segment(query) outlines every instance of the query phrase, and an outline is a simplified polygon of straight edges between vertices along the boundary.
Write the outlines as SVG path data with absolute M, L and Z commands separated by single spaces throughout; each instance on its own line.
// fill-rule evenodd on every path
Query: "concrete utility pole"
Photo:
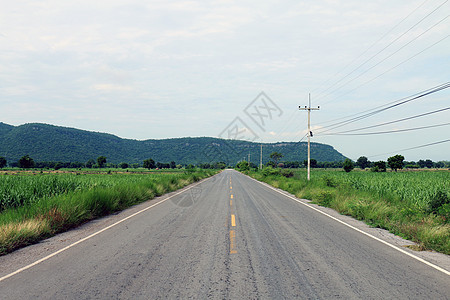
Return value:
M 307 179 L 309 182 L 310 178 L 310 138 L 312 135 L 311 129 L 310 126 L 310 114 L 311 110 L 318 110 L 320 109 L 320 105 L 316 108 L 311 108 L 311 97 L 309 93 L 309 105 L 308 107 L 306 106 L 303 107 L 299 106 L 299 110 L 307 110 L 308 112 L 308 134 L 307 132 L 308 140 L 308 155 L 307 174 Z
M 248 158 L 248 162 L 250 165 L 250 153 L 249 151 Z
M 260 159 L 260 168 L 262 171 L 262 150 L 263 148 L 261 143 Z

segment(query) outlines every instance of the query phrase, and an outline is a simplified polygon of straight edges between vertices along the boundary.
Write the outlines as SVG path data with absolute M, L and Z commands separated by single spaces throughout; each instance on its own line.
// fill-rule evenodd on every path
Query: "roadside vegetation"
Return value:
M 61 170 L 50 172 L 8 170 L 0 173 L 0 256 L 19 248 L 33 243 L 79 225 L 87 221 L 119 211 L 136 204 L 178 189 L 217 173 L 217 170 L 201 170 L 197 169 L 183 170 L 175 170 L 141 171 L 128 172 L 118 169 L 103 169 L 95 174 L 91 174 L 80 170 L 75 171 Z
M 306 180 L 305 170 L 280 169 L 268 167 L 260 171 L 241 170 L 256 179 L 289 192 L 300 198 L 308 199 L 320 205 L 332 208 L 343 214 L 352 216 L 373 226 L 383 228 L 419 244 L 418 250 L 432 249 L 450 255 L 450 172 L 446 170 L 422 170 L 395 172 L 381 172 L 359 171 L 347 172 L 343 170 L 312 170 L 311 181 Z

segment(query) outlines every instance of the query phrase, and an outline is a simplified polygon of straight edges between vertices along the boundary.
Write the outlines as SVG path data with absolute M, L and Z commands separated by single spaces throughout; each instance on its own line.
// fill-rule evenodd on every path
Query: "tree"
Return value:
M 166 169 L 170 168 L 170 164 L 169 163 L 165 163 L 157 162 L 156 165 L 157 168 L 160 169 Z
M 445 167 L 445 163 L 442 161 L 438 161 L 440 162 L 436 162 L 435 165 L 436 168 L 443 168 Z M 1 157 L 0 159 L 1 161 Z M 0 164 L 1 166 L 1 162 Z
M 30 168 L 34 167 L 35 164 L 34 161 L 29 155 L 24 155 L 19 161 L 19 167 L 22 168 Z
M 310 159 L 310 167 L 312 168 L 316 168 L 318 163 L 317 164 L 317 160 L 315 159 Z M 308 161 L 306 160 L 304 160 L 304 166 L 307 167 L 308 163 Z
M 376 172 L 386 172 L 386 162 L 384 161 L 378 161 L 373 163 L 373 168 L 372 166 L 371 171 Z
M 421 167 L 419 168 L 432 168 L 433 166 L 434 165 L 432 160 L 428 159 L 426 160 L 420 160 L 416 163 Z
M 7 160 L 3 157 L 0 157 L 0 169 L 4 168 L 4 166 L 5 168 L 7 164 Z
M 351 160 L 347 158 L 347 160 L 346 158 L 343 164 L 343 169 L 346 171 L 344 172 L 349 172 L 353 170 L 354 169 L 354 165 L 352 161 Z
M 404 156 L 400 155 L 394 155 L 396 156 L 389 157 L 388 160 L 388 164 L 391 169 L 395 171 L 397 171 L 397 169 L 403 169 L 403 166 Z
M 422 160 L 420 160 L 416 163 L 418 164 L 420 168 L 425 168 L 426 163 L 425 162 L 425 161 L 421 159 Z
M 250 168 L 249 163 L 246 161 L 242 161 L 238 163 L 236 167 L 241 171 L 248 171 Z
M 95 162 L 93 159 L 89 159 L 86 163 L 86 168 L 92 168 L 94 166 Z
M 175 161 L 171 161 L 170 163 L 170 167 L 171 169 L 175 169 L 176 167 L 176 165 Z
M 127 169 L 129 167 L 128 163 L 123 162 L 118 165 L 123 169 Z
M 151 159 L 144 160 L 143 163 L 143 167 L 149 169 L 155 169 L 156 167 L 156 165 L 154 160 L 150 158 Z
M 282 158 L 283 156 L 284 155 L 278 152 L 272 152 L 269 157 L 273 160 L 275 166 L 279 165 L 278 164 L 278 160 Z
M 99 156 L 97 159 L 97 163 L 99 168 L 101 169 L 106 163 L 107 161 L 105 156 Z
M 227 163 L 221 162 L 215 162 L 212 166 L 213 169 L 225 169 L 227 165 L 225 164 Z
M 267 167 L 270 167 L 275 168 L 276 165 L 275 164 L 273 161 L 268 161 L 266 164 Z
M 72 162 L 69 164 L 69 168 L 82 168 L 86 165 L 84 163 L 80 162 Z
M 357 159 L 356 164 L 358 166 L 362 169 L 364 169 L 370 166 L 371 162 L 369 161 L 367 157 L 363 156 L 362 156 Z
M 425 161 L 425 166 L 428 168 L 433 168 L 434 164 L 432 160 L 428 159 L 426 160 Z

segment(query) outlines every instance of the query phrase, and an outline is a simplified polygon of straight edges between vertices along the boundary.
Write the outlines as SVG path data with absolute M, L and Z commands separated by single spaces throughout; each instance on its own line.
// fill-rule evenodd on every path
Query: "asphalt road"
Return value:
M 112 217 L 112 221 L 98 221 L 113 224 L 128 214 L 129 218 L 97 234 L 91 229 L 84 237 L 72 236 L 72 241 L 86 239 L 70 247 L 47 259 L 46 255 L 53 253 L 45 242 L 34 246 L 33 251 L 25 249 L 1 258 L 0 265 L 0 299 L 158 299 L 162 298 L 231 299 L 450 299 L 450 276 L 289 198 L 235 171 L 227 170 L 152 207 L 146 204 Z M 27 268 L 9 277 L 10 273 L 22 267 Z M 44 259 L 31 267 L 25 267 L 38 259 Z M 146 210 L 131 216 L 144 206 Z M 33 252 L 37 258 L 30 257 Z

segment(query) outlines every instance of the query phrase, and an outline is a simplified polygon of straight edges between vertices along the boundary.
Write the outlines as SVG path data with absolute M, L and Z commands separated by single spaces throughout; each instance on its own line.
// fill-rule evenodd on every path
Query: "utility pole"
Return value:
M 260 168 L 262 171 L 262 147 L 263 149 L 262 144 L 261 142 L 261 149 L 260 154 L 261 152 L 260 157 Z
M 309 105 L 308 107 L 306 106 L 303 107 L 299 106 L 299 110 L 307 110 L 308 112 L 308 134 L 307 132 L 308 140 L 308 155 L 307 174 L 307 179 L 309 182 L 310 178 L 310 137 L 312 136 L 312 132 L 310 126 L 310 114 L 311 110 L 318 110 L 320 109 L 320 105 L 316 108 L 311 108 L 311 97 L 309 93 Z
M 250 165 L 250 153 L 249 151 L 248 158 L 248 162 Z

